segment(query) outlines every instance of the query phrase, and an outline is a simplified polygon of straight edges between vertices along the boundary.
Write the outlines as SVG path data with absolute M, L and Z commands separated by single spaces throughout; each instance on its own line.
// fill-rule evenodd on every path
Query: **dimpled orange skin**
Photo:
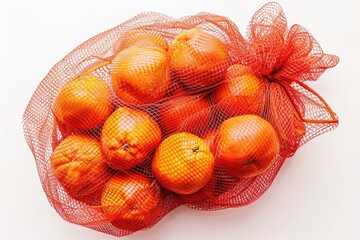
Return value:
M 236 64 L 229 67 L 225 76 L 224 80 L 221 84 L 215 91 L 212 95 L 212 99 L 216 105 L 216 109 L 227 117 L 231 117 L 244 114 L 257 114 L 261 112 L 264 100 L 265 92 L 265 86 L 261 79 L 252 74 L 251 70 L 240 64 Z
M 280 145 L 278 137 L 272 125 L 264 119 L 255 115 L 242 115 L 225 120 L 220 126 L 215 142 L 217 151 L 216 155 L 221 165 L 231 174 L 239 178 L 249 178 L 254 177 L 263 173 L 272 165 L 279 153 Z
M 145 161 L 153 150 L 160 144 L 162 136 L 161 130 L 158 125 L 152 117 L 146 113 L 139 110 L 136 110 L 125 107 L 120 107 L 110 115 L 104 124 L 101 134 L 101 142 L 103 151 L 106 157 L 105 160 L 111 168 L 118 170 L 127 170 Z
M 63 140 L 54 150 L 51 157 L 51 165 L 54 171 L 54 173 L 59 182 L 70 196 L 76 199 L 81 200 L 86 199 L 97 191 L 101 191 L 101 190 L 105 183 L 111 176 L 110 172 L 106 164 L 105 164 L 100 144 L 98 140 L 82 135 L 72 135 Z
M 122 36 L 119 42 L 118 48 L 118 52 L 130 47 L 157 47 L 161 48 L 165 50 L 168 50 L 168 44 L 165 38 L 159 34 L 153 31 L 147 30 L 136 29 L 128 32 Z
M 125 230 L 136 231 L 149 226 L 158 216 L 163 206 L 163 201 L 160 192 L 160 187 L 141 175 L 131 173 L 116 173 L 108 182 L 104 188 L 101 199 L 101 205 L 104 212 L 114 226 Z
M 162 142 L 157 149 L 153 158 L 152 164 L 152 168 L 154 175 L 160 184 L 165 188 L 180 194 L 191 194 L 196 192 L 206 185 L 209 181 L 213 173 L 214 167 L 214 158 L 209 148 L 203 140 L 195 135 L 185 132 L 174 134 L 162 141 Z
M 224 76 L 229 60 L 229 54 L 226 45 L 214 35 L 204 30 L 196 28 L 193 28 L 178 35 L 173 41 L 169 49 L 169 51 L 171 62 L 171 68 L 183 84 L 189 89 L 197 89 L 208 86 L 222 79 Z
M 211 116 L 211 107 L 208 101 L 204 97 L 181 96 L 167 101 L 162 105 L 158 108 L 160 109 L 159 122 L 164 131 L 171 133 L 183 131 L 188 132 L 195 134 L 199 134 L 208 128 Z
M 111 92 L 108 86 L 100 79 L 94 76 L 88 75 L 84 75 L 77 79 L 73 79 L 67 82 L 60 90 L 54 101 L 53 112 L 58 121 L 72 128 L 83 130 L 87 130 L 95 128 L 104 122 L 111 113 L 112 109 L 112 101 Z
M 159 101 L 164 96 L 168 89 L 171 82 L 170 69 L 166 50 L 160 48 L 144 47 L 141 48 L 137 47 L 130 47 L 117 54 L 110 65 L 110 73 L 112 77 L 112 87 L 117 96 L 122 102 L 133 105 L 146 104 L 150 104 Z

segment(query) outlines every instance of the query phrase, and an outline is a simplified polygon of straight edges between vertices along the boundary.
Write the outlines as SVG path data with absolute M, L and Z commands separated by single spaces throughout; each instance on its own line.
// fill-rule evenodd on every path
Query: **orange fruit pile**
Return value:
M 222 39 L 205 30 L 195 28 L 183 32 L 171 39 L 163 36 L 159 33 L 146 30 L 133 30 L 123 35 L 116 45 L 117 53 L 105 68 L 109 78 L 101 78 L 95 70 L 71 79 L 60 89 L 52 107 L 55 118 L 59 126 L 64 126 L 68 131 L 52 153 L 51 164 L 55 176 L 65 192 L 72 198 L 90 205 L 100 205 L 103 212 L 115 227 L 131 231 L 149 227 L 163 211 L 166 193 L 176 197 L 183 203 L 196 203 L 216 196 L 220 176 L 215 175 L 217 171 L 224 171 L 238 179 L 255 177 L 267 171 L 278 157 L 280 146 L 279 137 L 272 124 L 260 116 L 263 110 L 266 89 L 264 80 L 243 65 L 235 64 L 231 65 L 227 46 Z M 300 125 L 297 129 L 300 133 L 303 129 Z

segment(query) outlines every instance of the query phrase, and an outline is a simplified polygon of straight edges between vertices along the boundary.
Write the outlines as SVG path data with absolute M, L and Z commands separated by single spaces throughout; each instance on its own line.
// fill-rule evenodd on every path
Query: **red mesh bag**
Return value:
M 176 19 L 157 13 L 143 13 L 84 42 L 53 67 L 37 88 L 25 111 L 23 118 L 25 138 L 34 156 L 42 186 L 49 201 L 62 218 L 67 221 L 117 236 L 123 236 L 142 229 L 150 228 L 176 207 L 182 205 L 201 210 L 214 210 L 247 205 L 259 198 L 269 188 L 285 159 L 293 155 L 298 148 L 311 139 L 336 127 L 338 123 L 337 117 L 320 95 L 303 83 L 307 80 L 317 80 L 326 69 L 333 67 L 339 62 L 336 56 L 325 54 L 311 34 L 301 26 L 295 25 L 288 29 L 285 15 L 277 3 L 269 3 L 256 12 L 249 24 L 245 39 L 240 33 L 235 24 L 227 18 L 207 13 Z

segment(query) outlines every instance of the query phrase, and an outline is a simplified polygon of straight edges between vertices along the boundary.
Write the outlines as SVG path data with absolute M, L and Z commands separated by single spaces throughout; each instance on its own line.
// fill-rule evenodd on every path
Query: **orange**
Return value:
M 180 194 L 191 194 L 198 191 L 208 183 L 212 175 L 214 168 L 214 158 L 209 148 L 202 139 L 190 133 L 183 132 L 172 135 L 161 142 L 155 153 L 152 163 L 152 168 L 154 175 L 160 184 L 165 188 Z
M 112 102 L 110 88 L 100 79 L 91 75 L 83 75 L 77 79 L 73 79 L 65 84 L 60 90 L 53 105 L 53 112 L 58 121 L 70 127 L 82 130 L 92 129 L 102 124 L 111 113 L 112 109 Z
M 109 169 L 105 163 L 100 144 L 97 140 L 84 135 L 72 135 L 63 140 L 54 150 L 51 156 L 51 165 L 54 171 L 55 176 L 68 194 L 75 199 L 82 200 L 89 199 L 98 192 L 100 192 L 106 181 L 111 177 Z
M 162 210 L 163 204 L 159 186 L 152 182 L 148 179 L 140 175 L 132 173 L 116 173 L 108 182 L 104 188 L 101 199 L 101 204 L 103 211 L 109 219 L 113 225 L 121 229 L 135 231 L 148 227 L 156 220 Z
M 229 60 L 229 55 L 227 47 L 221 40 L 214 35 L 204 30 L 197 28 L 193 28 L 178 35 L 173 41 L 169 49 L 172 70 L 182 83 L 189 89 L 194 89 L 196 90 L 210 85 L 222 79 L 224 76 Z
M 162 136 L 159 126 L 151 116 L 144 112 L 124 107 L 120 107 L 110 115 L 104 124 L 101 134 L 101 142 L 104 153 L 106 157 L 106 161 L 112 169 L 125 170 L 132 168 L 146 160 L 151 152 L 160 144 Z
M 167 101 L 163 104 L 159 106 L 159 122 L 161 126 L 166 132 L 170 133 L 179 132 L 183 131 L 188 132 L 195 134 L 201 134 L 208 126 L 210 121 L 211 115 L 211 107 L 208 101 L 204 98 L 200 96 L 181 96 Z
M 250 72 L 252 71 L 241 64 L 237 64 L 232 66 L 228 69 L 224 80 L 222 83 L 215 91 L 212 95 L 212 99 L 216 105 L 216 109 L 221 113 L 225 114 L 225 116 L 230 117 L 245 114 L 259 114 L 261 111 L 264 104 L 265 86 L 262 80 Z
M 217 152 L 216 153 L 219 163 L 227 171 L 231 174 L 239 178 L 248 178 L 256 176 L 265 172 L 272 165 L 279 153 L 280 143 L 276 131 L 268 121 L 256 115 L 243 115 L 227 119 L 220 125 L 216 139 L 215 138 Z
M 128 32 L 124 34 L 121 38 L 119 42 L 118 49 L 118 51 L 121 51 L 127 48 L 132 47 L 158 47 L 163 49 L 166 50 L 168 49 L 168 44 L 165 38 L 161 35 L 156 32 L 148 30 L 136 29 Z
M 159 101 L 166 93 L 171 82 L 170 69 L 166 50 L 160 48 L 142 47 L 143 48 L 136 47 L 132 47 L 124 50 L 117 54 L 110 66 L 110 73 L 112 77 L 112 86 L 117 96 L 123 103 L 135 105 L 144 104 L 150 104 Z

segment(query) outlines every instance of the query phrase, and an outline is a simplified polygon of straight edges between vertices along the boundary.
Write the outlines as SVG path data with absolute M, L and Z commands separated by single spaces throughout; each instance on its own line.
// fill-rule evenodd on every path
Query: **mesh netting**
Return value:
M 286 158 L 292 156 L 299 147 L 311 139 L 336 127 L 338 123 L 337 116 L 317 93 L 303 83 L 307 80 L 317 80 L 326 69 L 333 67 L 339 62 L 336 56 L 325 54 L 310 33 L 298 24 L 288 29 L 285 15 L 277 3 L 269 3 L 254 14 L 244 38 L 232 21 L 224 17 L 207 13 L 176 19 L 157 13 L 143 13 L 123 23 L 84 42 L 53 67 L 37 88 L 23 116 L 25 137 L 35 159 L 42 186 L 52 206 L 67 221 L 118 236 L 123 236 L 142 229 L 150 228 L 171 211 L 182 204 L 198 210 L 214 210 L 247 205 L 259 198 L 270 186 Z

